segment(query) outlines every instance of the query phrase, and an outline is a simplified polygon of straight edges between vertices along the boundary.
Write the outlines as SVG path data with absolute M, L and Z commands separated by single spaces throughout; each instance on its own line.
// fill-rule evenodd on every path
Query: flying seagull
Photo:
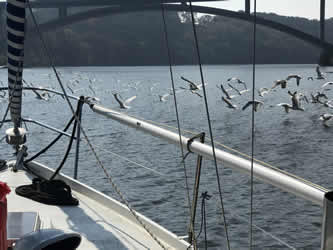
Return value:
M 282 80 L 278 80 L 274 81 L 274 84 L 272 88 L 270 89 L 273 89 L 278 86 L 279 86 L 280 84 L 281 88 L 286 88 L 287 84 L 287 81 L 283 79 Z
M 329 85 L 333 85 L 333 82 L 330 81 L 325 83 L 320 87 L 323 88 L 324 88 Z
M 120 107 L 120 108 L 125 109 L 131 108 L 129 107 L 131 106 L 127 106 L 128 104 L 136 98 L 136 96 L 133 96 L 124 101 L 120 99 L 119 100 L 118 93 L 115 93 L 113 94 L 117 102 L 119 103 Z
M 325 113 L 325 114 L 320 115 L 320 118 L 319 119 L 323 121 L 323 125 L 326 127 L 330 127 L 329 126 L 327 123 L 328 121 L 333 120 L 332 118 L 333 116 L 332 114 Z
M 329 108 L 333 108 L 333 105 L 331 104 L 333 100 L 330 100 L 323 103 L 324 106 Z
M 241 91 L 236 88 L 229 83 L 228 82 L 228 86 L 232 89 L 236 91 L 239 95 L 243 95 L 242 94 L 249 91 L 249 89 L 247 89 L 241 90 Z
M 160 102 L 165 102 L 167 97 L 169 96 L 168 92 L 167 94 L 161 95 L 159 95 Z
M 231 103 L 230 100 L 226 99 L 223 95 L 222 98 L 222 99 L 228 106 L 226 107 L 233 109 L 237 109 L 237 106 Z
M 33 89 L 31 90 L 36 94 L 36 98 L 42 100 L 48 101 L 50 97 L 50 94 L 48 92 L 44 91 L 40 93 L 37 91 Z
M 301 93 L 297 93 L 297 91 L 296 91 L 293 93 L 292 94 L 289 90 L 288 93 L 291 97 L 292 102 L 292 106 L 293 110 L 300 110 L 304 111 L 304 110 L 301 106 L 300 100 L 306 99 L 305 100 L 308 102 L 307 98 L 302 94 Z
M 293 109 L 293 106 L 289 104 L 285 103 L 279 103 L 281 104 L 277 104 L 277 106 L 281 106 L 284 107 L 286 113 L 289 113 L 290 109 Z
M 196 84 L 191 81 L 187 79 L 182 76 L 181 75 L 181 79 L 189 83 L 190 90 L 193 91 L 200 90 L 202 86 L 202 84 Z
M 245 104 L 242 108 L 242 110 L 244 110 L 251 105 L 254 105 L 254 111 L 257 112 L 261 106 L 263 106 L 264 103 L 260 101 L 254 100 L 255 101 L 250 101 Z
M 312 96 L 312 102 L 317 103 L 319 103 L 323 104 L 323 103 L 320 99 L 320 98 L 324 98 L 324 99 L 328 100 L 328 98 L 325 93 L 321 92 L 318 91 L 314 96 L 312 94 L 313 98 Z M 315 99 L 315 102 L 314 101 Z
M 260 88 L 258 91 L 259 96 L 263 97 L 264 95 L 269 93 L 270 90 L 267 88 Z
M 244 89 L 247 89 L 246 83 L 238 78 L 236 77 L 230 77 L 232 78 L 228 78 L 227 81 L 230 82 L 235 82 L 239 84 L 242 84 L 244 87 Z
M 226 95 L 227 99 L 231 100 L 231 99 L 236 96 L 232 95 L 229 95 L 229 94 L 225 88 L 224 87 L 222 83 L 220 86 L 216 85 L 217 87 L 217 88 L 221 89 L 224 94 Z
M 198 95 L 200 97 L 202 97 L 202 95 L 196 92 L 201 89 L 202 85 L 203 84 L 196 84 L 189 80 L 183 77 L 181 77 L 181 79 L 189 83 L 190 84 L 189 86 L 190 88 L 188 89 L 192 92 L 191 93 Z M 182 87 L 181 87 L 181 89 L 186 89 Z
M 325 79 L 324 74 L 321 72 L 320 67 L 318 64 L 316 67 L 317 79 Z
M 296 78 L 296 83 L 298 87 L 300 83 L 300 81 L 302 78 L 300 75 L 292 74 L 290 75 L 286 78 L 287 81 L 294 78 L 295 80 Z

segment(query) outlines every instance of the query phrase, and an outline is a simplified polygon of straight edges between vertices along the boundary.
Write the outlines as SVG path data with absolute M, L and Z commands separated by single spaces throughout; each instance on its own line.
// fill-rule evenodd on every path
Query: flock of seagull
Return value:
M 290 74 L 284 79 L 274 81 L 271 87 L 264 87 L 256 90 L 257 95 L 261 98 L 263 98 L 279 88 L 287 90 L 287 93 L 290 98 L 290 103 L 279 103 L 274 106 L 282 107 L 286 113 L 293 111 L 305 111 L 302 102 L 318 104 L 328 108 L 333 109 L 333 99 L 330 101 L 326 93 L 333 85 L 333 81 L 328 81 L 322 84 L 316 92 L 306 95 L 300 92 L 298 88 L 302 81 L 303 77 L 297 74 Z M 239 108 L 233 101 L 236 97 L 241 96 L 250 91 L 245 82 L 237 77 L 231 77 L 226 80 L 226 82 L 216 86 L 222 93 L 221 100 L 225 103 L 227 108 L 235 110 L 239 109 L 244 110 L 253 105 L 254 112 L 258 112 L 264 105 L 264 101 L 256 99 L 248 101 Z M 186 87 L 179 87 L 176 91 L 161 95 L 158 95 L 160 102 L 166 102 L 168 97 L 180 92 L 188 91 L 190 93 L 202 98 L 203 96 L 201 92 L 202 88 L 202 84 L 197 84 L 181 75 L 181 79 L 188 84 Z M 129 104 L 136 99 L 136 95 L 126 99 L 125 99 L 118 93 L 114 91 L 111 92 L 120 109 L 126 109 L 130 108 Z M 321 72 L 320 67 L 316 66 L 315 75 L 307 77 L 307 80 L 327 80 L 326 75 L 333 72 Z M 52 96 L 46 91 L 44 91 L 31 89 L 37 99 L 48 101 Z M 333 126 L 333 114 L 329 113 L 324 113 L 320 115 L 319 119 L 323 121 L 323 125 L 327 127 L 330 126 L 329 121 Z M 73 87 L 80 82 L 77 78 L 69 82 L 74 86 L 67 85 L 68 90 L 73 94 L 78 90 Z M 92 86 L 96 79 L 88 79 L 90 83 L 88 87 L 93 94 L 97 94 Z M 23 80 L 23 83 L 28 87 L 35 87 L 31 84 Z M 298 89 L 295 91 L 291 91 L 286 87 L 292 86 Z M 92 99 L 99 101 L 98 97 Z
M 293 111 L 305 111 L 302 102 L 318 104 L 328 108 L 333 108 L 333 99 L 329 101 L 325 92 L 330 90 L 333 85 L 333 81 L 328 81 L 321 85 L 319 89 L 314 93 L 310 93 L 311 100 L 304 94 L 297 90 L 292 92 L 287 88 L 288 86 L 299 87 L 303 78 L 303 77 L 297 74 L 290 74 L 284 79 L 274 81 L 272 86 L 261 88 L 256 91 L 259 97 L 263 97 L 278 89 L 279 88 L 287 90 L 287 93 L 290 98 L 290 103 L 279 103 L 275 105 L 283 108 L 286 113 Z M 244 81 L 236 77 L 231 77 L 226 80 L 226 82 L 216 86 L 222 93 L 221 100 L 225 103 L 227 108 L 235 110 L 239 109 L 237 105 L 232 100 L 238 96 L 242 96 L 245 93 L 250 91 Z M 187 90 L 196 95 L 202 98 L 202 94 L 198 91 L 202 89 L 202 84 L 196 84 L 182 76 L 181 79 L 189 84 L 189 88 L 182 87 L 176 91 Z M 264 105 L 264 101 L 255 99 L 247 101 L 244 105 L 240 106 L 242 111 L 253 105 L 254 112 L 258 112 Z M 326 75 L 333 72 L 321 72 L 320 67 L 316 65 L 316 75 L 307 77 L 307 80 L 326 80 Z M 319 119 L 323 121 L 323 125 L 326 127 L 330 126 L 329 121 L 333 126 L 333 114 L 329 113 L 324 113 L 320 115 Z M 161 95 L 159 95 L 160 101 L 162 102 L 166 101 L 167 96 L 174 94 L 172 93 Z M 270 105 L 270 107 L 274 107 L 275 106 Z

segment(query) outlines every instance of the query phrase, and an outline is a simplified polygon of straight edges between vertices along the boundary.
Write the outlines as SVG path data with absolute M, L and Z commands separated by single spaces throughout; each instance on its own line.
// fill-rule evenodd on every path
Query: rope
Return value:
M 207 250 L 207 238 L 206 221 L 206 208 L 205 204 L 206 200 L 209 200 L 212 196 L 208 194 L 207 190 L 206 192 L 203 192 L 200 198 L 202 198 L 201 209 L 201 223 L 200 230 L 196 238 L 198 239 L 202 232 L 203 226 L 204 224 L 205 240 L 205 249 Z
M 78 126 L 77 125 L 77 120 L 75 120 L 74 123 L 72 132 L 67 149 L 63 158 L 60 164 L 53 174 L 50 178 L 49 181 L 53 180 L 62 168 L 67 159 L 68 156 L 72 147 L 72 144 L 74 140 L 76 130 Z M 77 105 L 76 116 L 79 116 L 81 111 L 81 108 L 84 102 L 83 103 L 83 98 L 80 98 Z
M 184 169 L 185 184 L 187 199 L 189 211 L 188 209 L 188 216 L 191 217 L 191 203 L 189 191 L 188 176 L 187 174 L 185 160 L 186 156 L 184 155 L 184 151 L 182 145 L 182 139 L 180 125 L 178 108 L 176 94 L 174 81 L 172 65 L 171 56 L 171 50 L 170 50 L 168 34 L 167 26 L 165 18 L 165 12 L 163 2 L 164 4 L 164 0 L 161 0 L 161 11 L 162 15 L 164 32 L 167 51 L 168 57 L 169 69 L 174 100 L 175 111 L 176 115 L 178 131 L 180 148 L 181 152 L 183 169 Z M 193 226 L 190 222 L 189 231 L 190 231 L 192 235 L 194 235 L 194 231 Z
M 94 155 L 98 164 L 102 169 L 108 180 L 116 192 L 119 196 L 121 200 L 127 207 L 132 214 L 139 223 L 146 231 L 155 241 L 162 249 L 167 249 L 162 243 L 149 229 L 138 216 L 135 210 L 133 210 L 128 202 L 120 191 L 110 175 L 108 173 L 105 167 L 99 158 L 85 131 L 82 126 L 81 123 L 76 115 L 65 90 L 58 73 L 54 65 L 51 57 L 45 42 L 43 38 L 37 22 L 33 13 L 29 0 L 27 2 L 27 3 L 31 16 L 40 38 L 43 45 L 44 50 L 47 55 L 48 59 L 55 74 L 59 84 L 61 87 L 64 94 L 65 99 L 67 102 L 77 122 L 80 127 L 82 133 L 90 149 Z
M 201 79 L 201 82 L 203 90 L 205 106 L 209 129 L 210 136 L 211 140 L 213 155 L 218 187 L 221 206 L 223 219 L 224 221 L 224 226 L 227 243 L 228 249 L 230 250 L 230 244 L 229 240 L 227 224 L 225 216 L 224 209 L 222 193 L 219 174 L 217 165 L 217 161 L 216 156 L 214 143 L 212 130 L 210 117 L 209 113 L 207 97 L 202 68 L 200 54 L 199 48 L 198 39 L 196 31 L 195 22 L 193 12 L 192 4 L 191 0 L 190 1 L 190 8 L 192 24 L 192 28 L 193 30 L 196 48 Z
M 150 171 L 160 176 L 166 177 L 167 175 L 157 171 L 144 165 L 131 160 L 130 159 L 113 152 L 109 150 L 107 150 L 101 146 L 96 146 L 95 144 L 95 147 L 100 149 L 100 150 L 111 154 L 115 156 L 128 162 L 133 164 Z M 131 165 L 126 165 L 129 166 Z
M 43 149 L 41 150 L 33 156 L 30 158 L 24 161 L 24 165 L 25 164 L 33 160 L 39 156 L 44 153 L 60 139 L 63 135 L 64 134 L 59 134 L 52 142 Z M 64 132 L 66 132 L 70 126 L 72 122 L 73 122 L 75 117 L 73 115 L 70 121 L 69 121 L 63 131 Z
M 252 110 L 251 131 L 251 164 L 250 185 L 250 210 L 249 241 L 249 249 L 251 250 L 252 249 L 253 239 L 253 233 L 252 229 L 253 221 L 253 203 L 254 181 L 253 183 L 254 176 L 253 171 L 254 159 L 253 161 L 254 155 L 254 146 L 255 133 L 254 129 L 255 123 L 255 102 L 254 104 L 255 98 L 255 82 L 256 70 L 255 72 L 256 66 L 256 14 L 256 0 L 254 0 L 254 25 L 253 30 L 254 28 L 253 35 L 253 54 L 252 75 L 253 79 L 252 96 L 253 105 L 252 106 Z

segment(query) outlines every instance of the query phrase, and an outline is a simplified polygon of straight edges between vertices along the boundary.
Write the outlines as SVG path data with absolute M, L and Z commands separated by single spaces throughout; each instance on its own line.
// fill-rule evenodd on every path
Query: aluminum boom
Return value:
M 281 189 L 312 202 L 323 207 L 324 195 L 329 190 L 315 185 L 311 185 L 311 183 L 297 178 L 272 168 L 261 165 L 255 162 L 253 166 L 254 177 Z M 179 140 L 180 139 L 178 134 L 127 115 L 95 104 L 96 105 L 90 105 L 91 109 L 95 112 L 122 123 L 148 133 L 154 136 L 159 137 L 177 145 L 180 145 Z M 234 168 L 249 175 L 251 172 L 251 161 L 242 158 L 219 149 L 215 149 L 217 161 L 221 163 L 226 167 Z M 194 141 L 190 146 L 191 151 L 210 159 L 213 159 L 212 147 L 209 145 Z M 186 149 L 189 138 L 182 136 L 181 139 L 181 144 L 184 149 Z

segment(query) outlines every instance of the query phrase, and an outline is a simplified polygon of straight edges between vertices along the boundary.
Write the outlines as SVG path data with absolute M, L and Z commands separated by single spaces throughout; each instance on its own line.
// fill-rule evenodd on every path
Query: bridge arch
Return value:
M 162 6 L 158 5 L 152 5 L 148 6 L 116 6 L 95 9 L 54 20 L 40 25 L 40 30 L 45 31 L 58 28 L 67 25 L 86 20 L 87 18 L 94 17 L 101 17 L 109 15 L 113 13 L 123 13 L 144 11 L 151 10 L 160 10 Z M 286 25 L 262 18 L 257 16 L 256 19 L 257 24 L 265 26 L 285 33 L 307 42 L 317 47 L 333 50 L 333 45 L 327 42 L 323 42 L 318 38 L 314 36 Z M 253 22 L 255 17 L 244 12 L 238 12 L 215 8 L 210 7 L 198 6 L 192 6 L 194 12 L 198 12 L 202 13 L 228 17 L 243 20 L 249 22 Z M 168 11 L 189 11 L 189 6 L 182 4 L 177 5 L 175 4 L 164 4 L 164 9 Z

